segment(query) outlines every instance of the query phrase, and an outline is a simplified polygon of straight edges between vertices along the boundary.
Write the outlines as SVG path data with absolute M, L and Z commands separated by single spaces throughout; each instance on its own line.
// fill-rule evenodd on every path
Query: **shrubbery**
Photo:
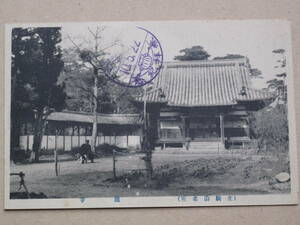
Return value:
M 96 151 L 96 155 L 103 156 L 111 156 L 113 154 L 113 150 L 115 150 L 117 152 L 127 153 L 128 151 L 129 150 L 125 148 L 121 148 L 115 145 L 111 145 L 106 143 L 104 144 L 98 145 L 95 150 Z M 80 150 L 80 147 L 75 147 L 71 149 L 71 154 L 74 155 L 79 154 Z
M 11 150 L 10 156 L 11 160 L 12 160 L 16 163 L 17 162 L 22 162 L 29 159 L 31 155 L 31 151 L 27 151 L 22 149 L 15 148 Z
M 251 114 L 250 126 L 252 135 L 258 140 L 258 147 L 260 151 L 271 152 L 278 152 L 276 153 L 284 152 L 288 152 L 289 139 L 288 130 L 287 107 L 285 104 L 279 105 L 279 104 L 274 108 L 269 107 Z
M 127 153 L 128 151 L 129 150 L 125 148 L 121 148 L 115 145 L 105 144 L 107 143 L 103 144 L 102 144 L 96 147 L 95 152 L 96 150 L 96 154 L 108 156 L 113 154 L 113 150 L 115 150 L 117 152 Z

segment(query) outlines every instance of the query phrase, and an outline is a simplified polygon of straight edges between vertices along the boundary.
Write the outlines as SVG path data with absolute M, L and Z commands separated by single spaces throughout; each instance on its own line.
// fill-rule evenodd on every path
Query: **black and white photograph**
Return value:
M 162 207 L 297 204 L 297 162 L 291 38 L 289 22 L 282 20 L 238 20 L 188 21 L 152 21 L 28 24 L 6 24 L 5 80 L 5 209 L 80 208 Z

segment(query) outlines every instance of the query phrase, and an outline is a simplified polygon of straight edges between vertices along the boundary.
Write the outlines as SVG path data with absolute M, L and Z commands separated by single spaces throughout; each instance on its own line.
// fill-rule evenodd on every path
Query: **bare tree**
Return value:
M 92 134 L 92 151 L 95 151 L 97 134 L 97 112 L 101 110 L 98 102 L 99 98 L 99 92 L 102 90 L 107 77 L 114 76 L 114 69 L 119 61 L 120 55 L 112 55 L 108 53 L 108 50 L 112 48 L 118 44 L 118 41 L 114 41 L 108 44 L 104 44 L 103 38 L 103 34 L 106 28 L 107 27 L 102 26 L 98 26 L 94 29 L 88 28 L 89 39 L 81 38 L 80 43 L 78 43 L 68 34 L 68 38 L 75 48 L 80 60 L 79 64 L 87 69 L 92 71 L 93 79 L 93 87 L 92 93 L 89 93 L 92 98 L 93 125 Z M 90 88 L 81 87 L 81 89 L 90 92 Z

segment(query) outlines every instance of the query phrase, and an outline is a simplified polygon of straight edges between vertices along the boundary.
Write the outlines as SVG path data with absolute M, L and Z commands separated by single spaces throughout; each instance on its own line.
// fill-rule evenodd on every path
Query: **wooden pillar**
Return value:
M 246 118 L 247 125 L 246 123 L 247 127 L 247 135 L 249 139 L 251 138 L 250 131 L 250 120 L 248 115 Z
M 158 117 L 157 122 L 157 138 L 160 139 L 161 138 L 160 125 L 160 120 Z
M 184 116 L 181 117 L 182 121 L 182 135 L 185 140 L 186 137 L 186 117 Z
M 80 125 L 77 126 L 78 132 L 78 147 L 80 147 Z
M 62 129 L 63 135 L 63 151 L 65 151 L 65 143 L 66 145 L 65 140 L 65 127 L 64 125 Z
M 87 139 L 87 126 L 85 126 L 85 142 Z M 96 137 L 97 137 L 97 136 L 96 135 Z
M 73 148 L 73 142 L 74 130 L 74 126 L 72 123 L 71 127 L 72 125 L 72 129 L 71 140 L 71 151 Z
M 48 150 L 48 121 L 47 121 L 45 126 L 46 126 L 45 130 L 46 140 L 46 150 Z
M 46 138 L 46 150 L 50 149 L 49 148 L 49 144 L 48 141 L 49 143 L 48 137 L 49 137 L 47 133 Z
M 224 126 L 224 115 L 222 114 L 220 114 L 220 131 L 221 141 L 224 145 L 225 141 Z
M 29 135 L 28 130 L 27 121 L 25 121 L 25 128 L 26 142 L 26 150 L 29 151 Z
M 186 132 L 185 130 L 186 133 L 185 134 L 187 138 L 190 138 L 190 132 L 189 128 L 190 130 L 189 125 L 189 121 L 187 116 L 185 119 Z
M 181 116 L 182 122 L 182 135 L 184 142 L 182 143 L 186 150 L 188 150 L 188 145 L 186 131 L 186 116 Z
M 56 127 L 55 132 L 55 152 L 57 149 L 57 137 L 58 131 Z

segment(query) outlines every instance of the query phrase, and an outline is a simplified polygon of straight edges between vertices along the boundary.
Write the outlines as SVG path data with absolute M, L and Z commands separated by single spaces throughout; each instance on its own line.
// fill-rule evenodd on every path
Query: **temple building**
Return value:
M 184 61 L 165 63 L 160 73 L 154 80 L 153 89 L 160 91 L 145 92 L 144 96 L 136 100 L 140 105 L 144 102 L 150 115 L 150 120 L 155 122 L 150 126 L 152 131 L 157 130 L 154 139 L 155 143 L 163 148 L 168 147 L 176 147 L 190 149 L 213 148 L 224 149 L 225 144 L 235 144 L 244 146 L 252 142 L 249 129 L 249 112 L 258 110 L 264 107 L 272 101 L 273 96 L 269 93 L 256 89 L 252 87 L 250 68 L 247 58 L 237 58 L 239 59 L 221 60 Z
M 249 126 L 249 112 L 261 109 L 270 103 L 274 98 L 272 94 L 252 88 L 250 68 L 247 57 L 228 60 L 212 60 L 168 62 L 164 64 L 160 72 L 151 85 L 151 90 L 145 91 L 144 95 L 136 98 L 133 102 L 140 110 L 141 114 L 99 114 L 97 118 L 98 126 L 97 145 L 105 143 L 122 147 L 140 150 L 143 136 L 142 128 L 145 121 L 148 123 L 147 133 L 151 136 L 149 140 L 153 145 L 162 149 L 171 148 L 200 151 L 205 150 L 210 151 L 223 150 L 229 146 L 235 145 L 244 148 L 256 141 L 251 138 Z M 64 111 L 51 113 L 48 117 L 46 129 L 42 141 L 42 149 L 58 149 L 69 151 L 75 147 L 79 147 L 87 139 L 91 139 L 93 118 L 92 114 L 80 112 Z M 19 145 L 21 149 L 32 150 L 33 134 L 33 121 L 27 120 L 22 122 Z M 144 120 L 142 115 L 145 110 L 148 119 Z M 145 90 L 150 88 L 147 84 Z

